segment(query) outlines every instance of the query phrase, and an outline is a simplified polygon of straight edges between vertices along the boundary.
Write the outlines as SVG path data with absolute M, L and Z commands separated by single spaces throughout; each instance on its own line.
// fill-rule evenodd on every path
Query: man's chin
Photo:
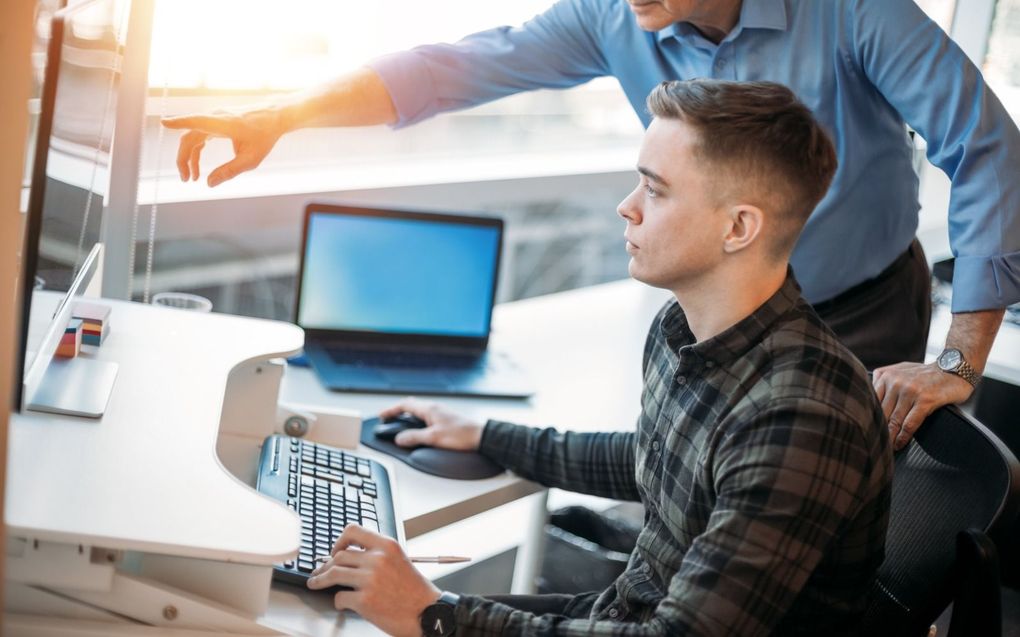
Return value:
M 661 6 L 657 5 L 649 5 L 645 8 L 631 6 L 630 8 L 635 17 L 638 26 L 643 30 L 650 32 L 657 32 L 671 25 L 674 21 L 670 15 L 662 13 Z
M 656 33 L 668 27 L 674 23 L 670 20 L 644 20 L 638 19 L 637 21 L 638 27 L 647 32 Z
M 642 274 L 634 265 L 633 260 L 632 260 L 627 271 L 632 279 L 640 283 L 653 287 L 660 287 L 650 280 L 647 276 Z

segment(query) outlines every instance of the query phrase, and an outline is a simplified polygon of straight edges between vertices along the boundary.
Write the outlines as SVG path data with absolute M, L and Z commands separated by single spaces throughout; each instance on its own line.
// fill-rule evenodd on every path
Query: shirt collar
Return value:
M 784 31 L 788 29 L 788 20 L 785 0 L 744 0 L 741 7 L 741 15 L 729 37 L 732 38 L 745 28 L 754 28 L 778 30 Z M 657 32 L 657 38 L 659 42 L 672 37 L 679 38 L 697 32 L 690 24 L 685 22 L 677 22 L 662 29 Z
M 682 310 L 675 301 L 664 315 L 660 325 L 660 329 L 670 349 L 678 354 L 679 359 L 678 374 L 703 366 L 711 367 L 715 365 L 724 366 L 743 355 L 762 340 L 767 331 L 785 314 L 795 307 L 800 301 L 800 288 L 790 268 L 782 286 L 763 304 L 748 316 L 729 328 L 713 337 L 697 343 Z

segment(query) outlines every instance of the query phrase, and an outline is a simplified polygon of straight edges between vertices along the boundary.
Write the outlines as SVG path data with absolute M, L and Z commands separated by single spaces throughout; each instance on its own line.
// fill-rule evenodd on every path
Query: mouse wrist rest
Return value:
M 365 446 L 393 457 L 422 472 L 446 478 L 462 480 L 474 480 L 490 478 L 504 473 L 505 469 L 490 459 L 476 452 L 458 451 L 425 447 L 407 448 L 375 437 L 374 432 L 375 426 L 380 423 L 378 418 L 371 418 L 363 421 L 361 430 L 360 441 Z

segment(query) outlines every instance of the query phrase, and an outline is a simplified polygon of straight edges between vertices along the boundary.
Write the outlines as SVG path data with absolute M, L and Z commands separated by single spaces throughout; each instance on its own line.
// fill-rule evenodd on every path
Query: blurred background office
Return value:
M 180 184 L 175 169 L 176 134 L 159 129 L 159 116 L 254 104 L 279 93 L 312 86 L 380 54 L 431 41 L 448 41 L 495 24 L 518 24 L 549 6 L 550 0 L 480 3 L 469 0 L 439 0 L 426 4 L 397 0 L 350 4 L 319 0 L 296 0 L 284 11 L 270 0 L 156 0 L 137 207 L 130 216 L 134 269 L 130 294 L 139 300 L 161 291 L 193 292 L 212 299 L 216 311 L 279 319 L 291 318 L 302 206 L 309 199 L 388 204 L 500 214 L 507 219 L 508 239 L 499 300 L 506 301 L 627 277 L 615 204 L 630 190 L 641 127 L 614 79 L 604 78 L 568 91 L 540 91 L 511 97 L 475 109 L 448 114 L 395 133 L 383 128 L 301 130 L 282 139 L 261 169 L 212 190 L 200 184 Z M 967 0 L 966 12 L 953 0 L 918 0 L 920 5 L 981 64 L 989 81 L 1015 117 L 1020 117 L 1020 0 Z M 949 253 L 945 226 L 949 181 L 923 159 L 923 141 L 918 140 L 917 165 L 922 177 L 921 241 Z M 66 237 L 48 237 L 42 251 L 55 267 L 74 258 L 79 229 L 69 226 Z M 41 81 L 47 23 L 60 0 L 41 0 L 37 12 L 36 95 Z M 213 140 L 203 156 L 203 174 L 231 156 L 226 140 Z

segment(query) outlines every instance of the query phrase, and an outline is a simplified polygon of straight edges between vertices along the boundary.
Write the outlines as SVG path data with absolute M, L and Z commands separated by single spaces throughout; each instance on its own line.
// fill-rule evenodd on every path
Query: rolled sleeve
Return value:
M 396 108 L 398 119 L 392 127 L 400 128 L 429 117 L 436 113 L 436 93 L 427 64 L 421 55 L 413 51 L 406 51 L 383 56 L 372 61 L 367 66 L 380 76 Z
M 952 312 L 969 312 L 1002 308 L 1020 301 L 1020 251 L 1004 255 L 989 257 L 978 257 L 958 256 L 954 262 Z

